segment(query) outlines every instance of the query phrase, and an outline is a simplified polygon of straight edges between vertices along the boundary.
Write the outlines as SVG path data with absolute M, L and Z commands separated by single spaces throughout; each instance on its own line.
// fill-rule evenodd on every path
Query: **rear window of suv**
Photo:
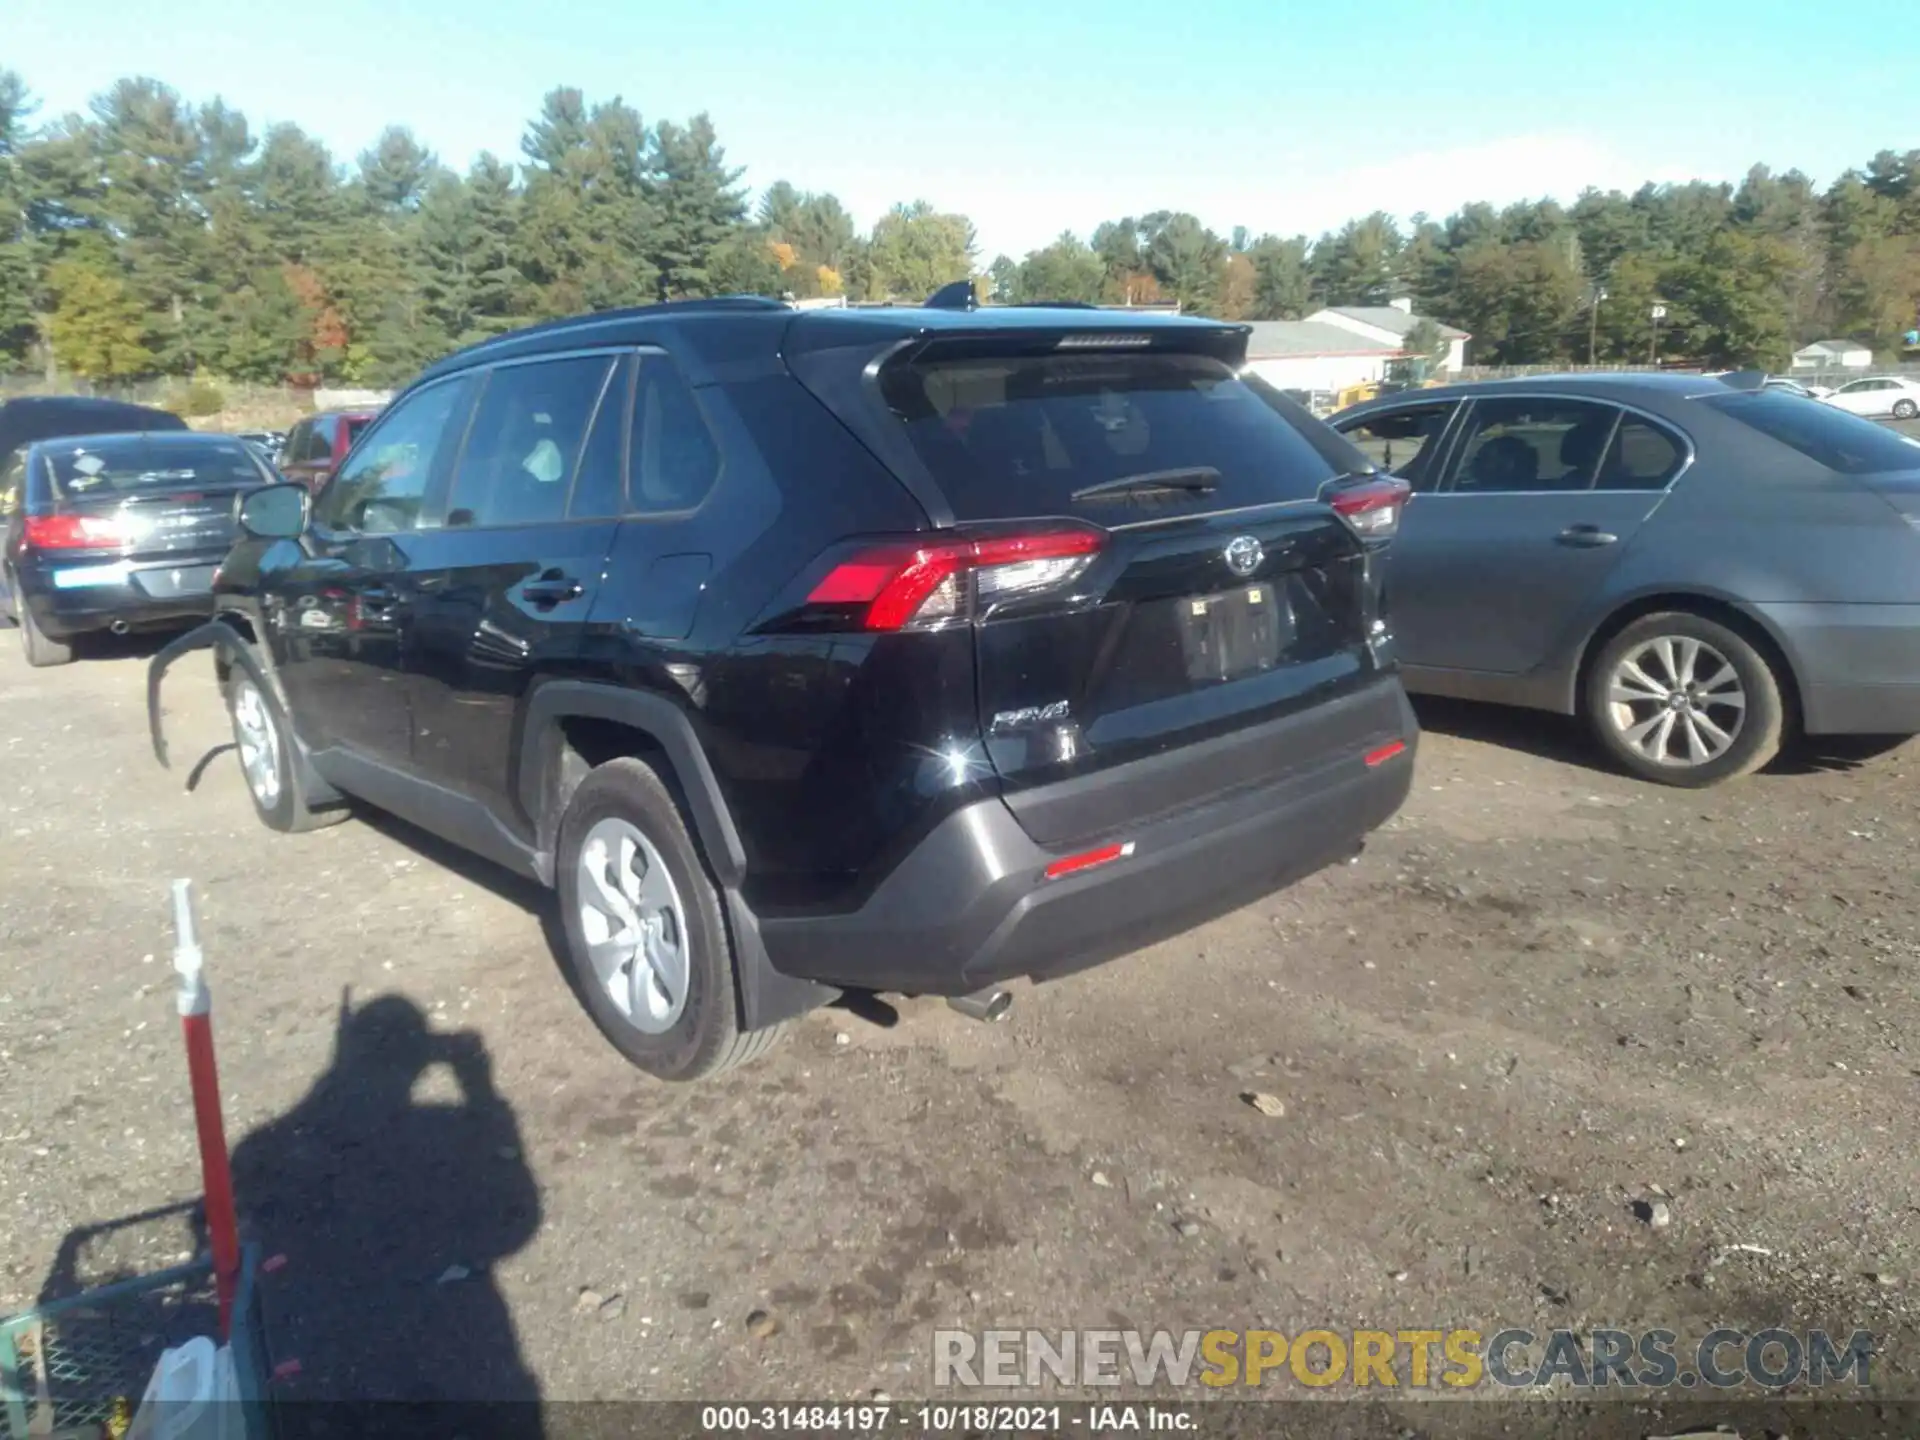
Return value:
M 1196 355 L 1134 352 L 928 360 L 891 366 L 881 375 L 884 396 L 960 521 L 1072 514 L 1111 524 L 1167 514 L 1213 511 L 1313 497 L 1335 469 L 1282 411 L 1218 360 Z
M 1704 403 L 1828 468 L 1844 474 L 1858 475 L 1920 469 L 1920 443 L 1874 422 L 1826 404 L 1775 390 L 1708 397 Z
M 81 439 L 41 448 L 50 466 L 56 497 L 75 500 L 137 492 L 154 487 L 192 486 L 225 489 L 265 484 L 268 479 L 242 441 L 151 443 L 135 438 L 90 441 Z

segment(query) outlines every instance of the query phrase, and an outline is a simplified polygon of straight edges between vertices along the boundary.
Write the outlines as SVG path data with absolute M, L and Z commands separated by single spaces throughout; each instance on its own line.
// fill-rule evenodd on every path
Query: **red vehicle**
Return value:
M 277 468 L 289 479 L 301 482 L 317 493 L 342 461 L 356 439 L 378 412 L 373 410 L 340 410 L 321 412 L 300 421 L 290 430 L 277 458 Z

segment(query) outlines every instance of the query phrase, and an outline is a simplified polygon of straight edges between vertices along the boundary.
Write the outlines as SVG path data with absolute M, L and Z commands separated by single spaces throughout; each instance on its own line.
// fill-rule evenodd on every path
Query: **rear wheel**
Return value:
M 1785 719 L 1780 683 L 1766 657 L 1742 635 L 1724 624 L 1685 611 L 1645 616 L 1628 625 L 1605 646 L 1586 679 L 1586 716 L 1602 744 L 1624 767 L 1643 778 L 1678 787 L 1703 787 L 1756 770 L 1773 758 L 1780 747 Z
M 1920 413 L 1920 406 L 1913 399 L 1899 399 L 1894 405 L 1892 412 L 1894 418 L 1900 420 L 1910 420 Z
M 338 823 L 351 813 L 343 806 L 317 810 L 308 804 L 293 762 L 284 718 L 273 701 L 244 670 L 235 668 L 227 683 L 227 700 L 235 743 L 246 785 L 258 815 L 269 828 L 285 833 L 305 832 Z
M 784 1027 L 745 1032 L 740 1028 L 734 955 L 717 888 L 710 879 L 673 796 L 650 765 L 625 757 L 596 767 L 578 786 L 561 821 L 556 869 L 571 971 L 582 1001 L 604 1035 L 633 1065 L 663 1080 L 686 1081 L 713 1075 L 757 1056 L 769 1048 Z
M 30 605 L 16 588 L 14 592 L 18 626 L 26 660 L 31 667 L 44 668 L 68 664 L 73 658 L 72 643 L 55 640 L 45 634 L 34 617 Z

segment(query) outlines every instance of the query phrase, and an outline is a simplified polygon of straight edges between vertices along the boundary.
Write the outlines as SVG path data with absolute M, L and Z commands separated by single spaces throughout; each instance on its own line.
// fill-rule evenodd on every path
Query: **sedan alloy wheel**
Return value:
M 1656 764 L 1686 767 L 1701 765 L 1719 758 L 1733 746 L 1745 722 L 1747 695 L 1731 661 L 1708 643 L 1685 635 L 1654 637 L 1622 656 L 1613 667 L 1608 690 L 1608 716 L 1621 742 Z

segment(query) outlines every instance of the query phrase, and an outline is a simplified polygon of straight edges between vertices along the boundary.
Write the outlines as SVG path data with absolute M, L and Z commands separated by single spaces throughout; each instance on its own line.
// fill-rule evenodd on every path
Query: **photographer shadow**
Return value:
M 526 1364 L 493 1269 L 532 1240 L 542 1216 L 537 1184 L 524 1159 L 516 1117 L 494 1086 L 486 1048 L 474 1032 L 436 1033 L 412 1000 L 388 994 L 356 1007 L 343 995 L 332 1063 L 295 1107 L 247 1135 L 233 1151 L 233 1175 L 243 1227 L 268 1253 L 287 1257 L 264 1296 L 275 1360 L 299 1359 L 301 1369 L 281 1397 L 282 1434 L 372 1435 L 389 1433 L 541 1434 L 540 1386 Z

